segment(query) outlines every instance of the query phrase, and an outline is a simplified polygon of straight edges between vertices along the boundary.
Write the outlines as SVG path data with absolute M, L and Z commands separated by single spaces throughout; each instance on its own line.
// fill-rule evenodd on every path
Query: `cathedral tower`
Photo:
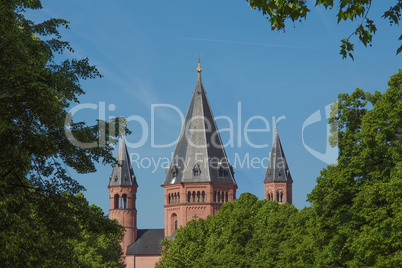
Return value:
M 266 170 L 264 182 L 265 187 L 265 199 L 270 200 L 275 200 L 281 203 L 287 203 L 292 204 L 292 184 L 293 182 L 284 153 L 277 130 L 274 140 L 267 170 Z
M 199 62 L 198 69 L 198 78 L 179 138 L 172 158 L 170 167 L 166 170 L 166 176 L 163 184 L 165 195 L 165 236 L 170 236 L 178 227 L 183 226 L 192 219 L 205 218 L 209 215 L 213 215 L 219 211 L 223 203 L 233 201 L 236 197 L 236 192 L 237 186 L 234 177 L 234 170 L 229 164 L 206 94 L 201 78 L 201 68 Z
M 120 141 L 118 153 L 116 158 L 119 164 L 114 166 L 108 187 L 109 189 L 109 195 L 110 203 L 109 218 L 118 220 L 119 224 L 125 228 L 125 235 L 121 244 L 124 254 L 126 254 L 126 247 L 135 242 L 137 237 L 137 211 L 135 206 L 137 189 L 138 187 L 125 142 L 123 135 Z

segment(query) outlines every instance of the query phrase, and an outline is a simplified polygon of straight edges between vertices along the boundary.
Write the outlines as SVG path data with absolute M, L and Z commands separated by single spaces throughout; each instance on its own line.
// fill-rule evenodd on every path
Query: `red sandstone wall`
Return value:
M 187 222 L 193 219 L 204 218 L 204 219 L 209 215 L 213 215 L 219 211 L 224 202 L 218 202 L 218 200 L 214 201 L 214 192 L 224 192 L 226 198 L 226 191 L 228 194 L 228 202 L 235 200 L 237 186 L 235 185 L 224 183 L 184 183 L 182 184 L 176 184 L 164 186 L 165 190 L 165 235 L 170 236 L 174 231 L 174 222 L 177 218 L 178 227 L 185 226 Z M 188 191 L 192 192 L 205 192 L 204 202 L 200 199 L 199 203 L 197 197 L 195 202 L 192 201 L 188 202 Z M 169 204 L 169 194 L 173 194 L 180 195 L 180 202 L 176 201 Z
M 154 268 L 156 263 L 157 262 L 158 262 L 161 256 L 159 255 L 134 255 L 133 258 L 134 262 L 132 266 L 129 266 L 128 262 L 126 268 Z
M 264 182 L 265 188 L 265 199 L 267 199 L 268 193 L 273 193 L 273 197 L 275 201 L 277 197 L 276 195 L 277 191 L 281 191 L 283 194 L 283 202 L 281 203 L 287 203 L 292 204 L 292 183 L 290 182 L 266 182 L 265 184 Z
M 124 255 L 128 246 L 136 240 L 137 232 L 137 212 L 135 208 L 135 203 L 136 197 L 137 187 L 113 186 L 115 187 L 109 187 L 110 208 L 109 213 L 109 219 L 117 219 L 120 225 L 124 227 L 126 232 L 123 240 L 121 244 Z M 120 208 L 116 209 L 114 207 L 114 197 L 117 193 L 121 198 L 125 193 L 127 196 L 127 208 L 125 209 Z

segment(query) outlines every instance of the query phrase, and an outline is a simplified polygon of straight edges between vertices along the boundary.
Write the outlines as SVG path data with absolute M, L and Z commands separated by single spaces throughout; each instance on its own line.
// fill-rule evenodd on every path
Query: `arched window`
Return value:
M 217 194 L 218 202 L 221 202 L 221 196 L 219 190 Z
M 174 203 L 177 203 L 177 194 L 175 192 L 174 197 Z
M 202 191 L 202 202 L 205 202 L 205 191 Z
M 188 202 L 191 202 L 191 193 L 192 192 L 188 191 Z
M 192 201 L 195 202 L 195 198 L 196 194 L 195 191 L 193 191 L 192 196 L 193 197 Z
M 115 194 L 114 199 L 114 209 L 118 209 L 119 207 L 119 202 L 120 204 L 119 200 L 120 201 L 119 199 L 119 195 L 117 194 Z
M 169 235 L 171 235 L 174 231 L 175 230 L 178 228 L 177 218 L 177 214 L 176 213 L 172 213 L 174 214 L 171 214 L 169 225 L 170 225 L 169 228 Z
M 279 203 L 280 198 L 279 195 L 279 191 L 277 191 L 277 195 L 276 199 Z
M 228 202 L 228 192 L 226 192 L 226 202 Z
M 271 195 L 270 193 L 271 197 L 270 200 L 273 201 L 274 200 L 273 197 L 273 193 L 271 191 Z
M 177 194 L 178 199 L 178 203 L 180 203 L 180 193 Z
M 123 209 L 127 209 L 127 195 L 125 194 L 123 194 L 122 199 L 122 207 Z
M 168 204 L 171 204 L 171 194 L 169 194 L 168 197 Z
M 271 199 L 270 200 L 271 197 L 269 192 L 267 195 L 267 200 L 270 201 Z
M 213 200 L 215 203 L 216 201 L 216 191 L 214 191 Z
M 197 194 L 197 202 L 200 202 L 200 191 L 198 191 Z
M 283 203 L 283 193 L 281 191 L 280 196 L 280 203 Z

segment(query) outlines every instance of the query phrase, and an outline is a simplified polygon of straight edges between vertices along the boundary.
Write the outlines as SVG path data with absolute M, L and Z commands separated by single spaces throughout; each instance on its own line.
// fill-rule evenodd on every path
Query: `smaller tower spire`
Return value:
M 286 181 L 293 182 L 289 169 L 287 162 L 282 146 L 278 133 L 278 129 L 276 129 L 276 133 L 271 153 L 269 160 L 269 164 L 267 169 L 265 178 L 264 182 L 279 181 Z
M 110 177 L 109 186 L 137 186 L 136 178 L 132 167 L 129 155 L 125 142 L 124 135 L 122 135 L 120 141 L 119 147 L 116 159 L 119 164 L 116 164 L 113 169 L 112 173 Z
M 113 169 L 112 174 L 110 177 L 108 188 L 109 188 L 109 196 L 110 204 L 109 217 L 111 220 L 116 219 L 125 230 L 125 234 L 124 238 L 121 242 L 121 246 L 124 254 L 126 254 L 127 247 L 135 242 L 137 237 L 137 223 L 136 196 L 138 186 L 135 175 L 131 163 L 124 137 L 122 134 L 120 141 L 119 147 L 116 158 L 117 162 Z
M 276 133 L 271 153 L 269 160 L 269 164 L 265 174 L 264 184 L 265 186 L 265 198 L 271 201 L 275 200 L 281 203 L 287 203 L 292 204 L 292 185 L 293 181 L 289 169 L 282 146 L 278 133 L 278 129 L 276 129 Z

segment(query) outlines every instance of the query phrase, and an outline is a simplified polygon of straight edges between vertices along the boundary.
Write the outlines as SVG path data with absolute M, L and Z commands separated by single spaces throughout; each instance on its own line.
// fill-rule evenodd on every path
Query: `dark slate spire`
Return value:
M 221 182 L 235 184 L 232 167 L 230 166 L 211 110 L 201 78 L 201 68 L 199 63 L 198 70 L 198 78 L 179 138 L 173 156 L 169 170 L 167 172 L 163 185 L 167 185 L 176 183 L 197 182 Z
M 119 148 L 116 159 L 120 165 L 115 165 L 111 174 L 110 179 L 109 186 L 138 186 L 136 180 L 129 156 L 125 142 L 124 136 L 122 136 L 120 140 Z
M 268 167 L 266 171 L 264 182 L 281 181 L 286 181 L 293 182 L 289 169 L 283 149 L 279 138 L 278 131 L 276 131 L 276 134 L 272 148 L 271 154 L 269 159 L 269 163 Z

